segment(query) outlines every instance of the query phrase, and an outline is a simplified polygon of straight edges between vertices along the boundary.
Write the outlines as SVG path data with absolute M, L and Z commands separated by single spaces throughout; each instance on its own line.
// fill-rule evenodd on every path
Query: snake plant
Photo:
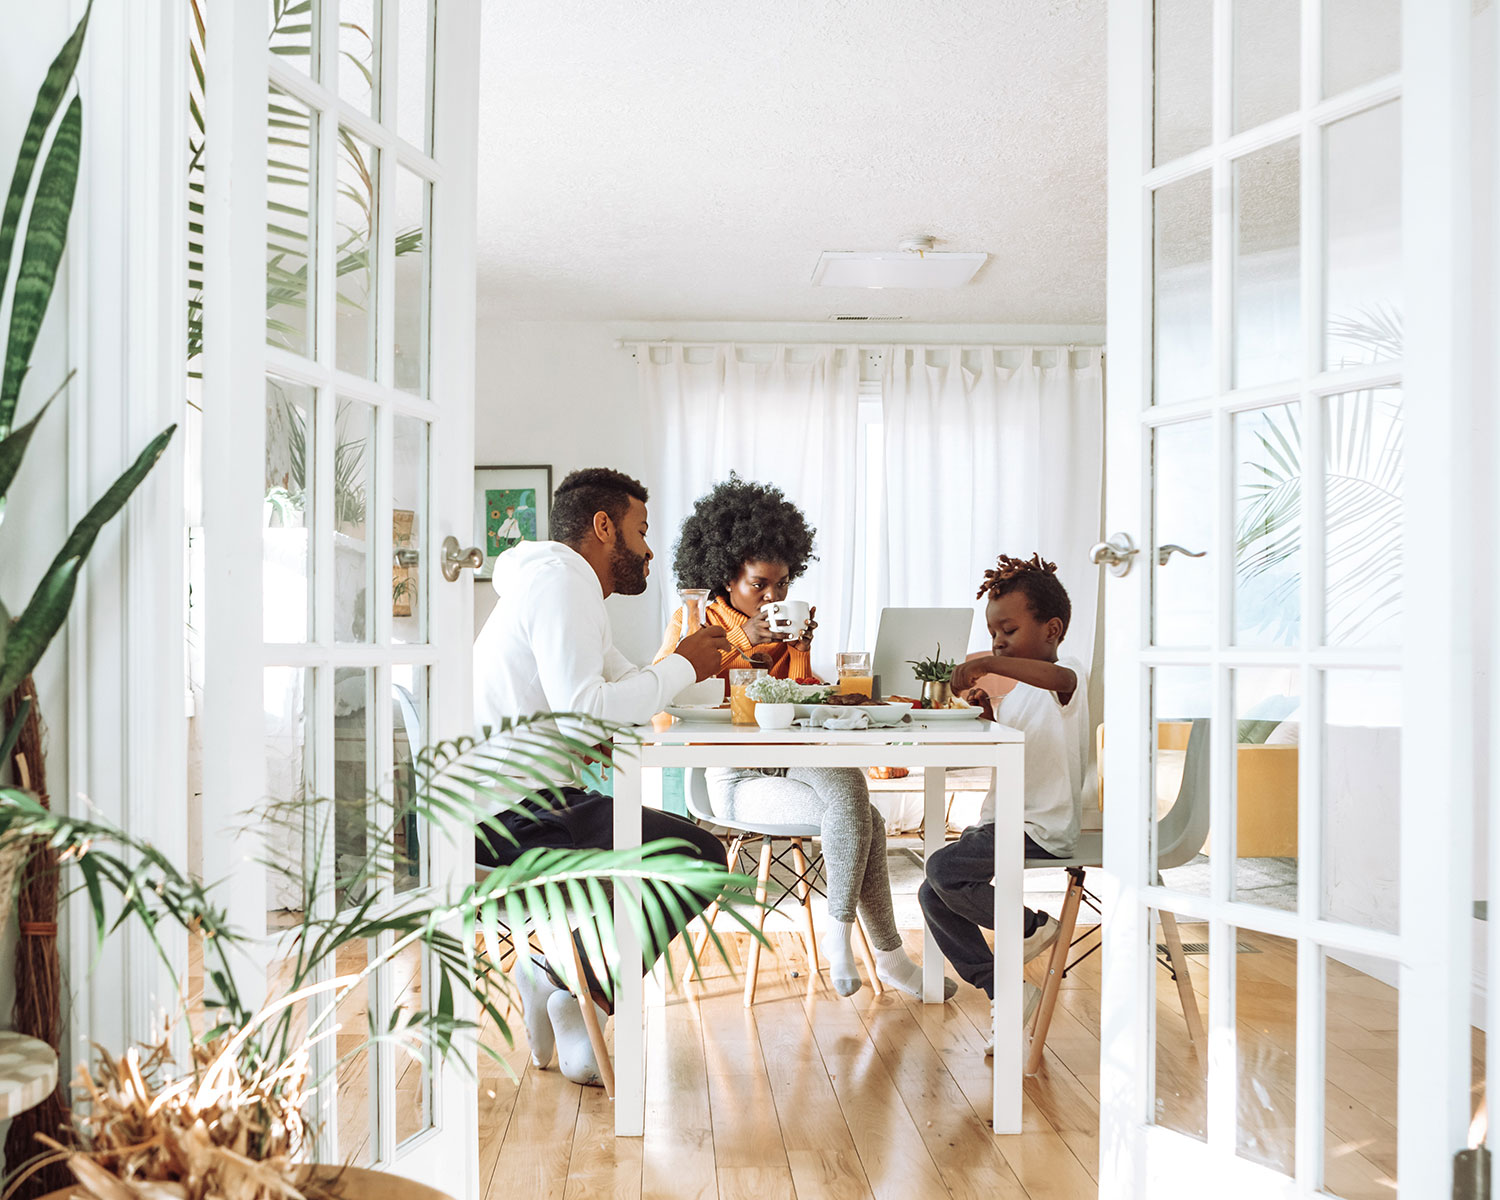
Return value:
M 31 419 L 16 427 L 14 423 L 22 386 L 30 369 L 39 331 L 52 295 L 65 247 L 78 176 L 83 132 L 83 104 L 77 94 L 63 107 L 88 27 L 91 4 L 46 73 L 25 131 L 0 219 L 0 297 L 9 289 L 11 307 L 0 387 L 0 520 L 30 440 L 57 394 L 66 389 L 71 373 Z M 67 617 L 82 565 L 103 526 L 119 511 L 162 454 L 174 433 L 175 424 L 156 436 L 78 523 L 54 558 L 18 617 L 13 618 L 0 600 L 0 700 L 9 696 L 31 671 Z M 0 761 L 4 761 L 24 713 L 10 731 L 0 730 Z

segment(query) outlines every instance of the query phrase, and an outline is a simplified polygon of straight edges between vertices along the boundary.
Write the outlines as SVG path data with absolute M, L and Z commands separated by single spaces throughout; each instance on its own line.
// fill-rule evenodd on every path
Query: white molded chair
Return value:
M 1024 869 L 1066 869 L 1070 879 L 1059 920 L 1060 928 L 1049 958 L 1042 1000 L 1033 1019 L 1031 1048 L 1024 1068 L 1028 1076 L 1038 1071 L 1061 980 L 1072 966 L 1098 948 L 1097 944 L 1069 963 L 1080 903 L 1085 903 L 1098 912 L 1097 899 L 1084 887 L 1085 868 L 1103 868 L 1103 831 L 1082 831 L 1075 854 L 1069 859 L 1025 859 Z M 1158 884 L 1161 871 L 1185 864 L 1201 851 L 1209 831 L 1210 816 L 1209 745 L 1209 719 L 1196 717 L 1191 723 L 1179 793 L 1170 810 L 1158 820 L 1156 830 Z M 1163 961 L 1176 983 L 1190 1040 L 1204 1063 L 1204 1031 L 1174 914 L 1158 909 L 1166 952 Z
M 804 935 L 811 972 L 815 976 L 821 971 L 811 904 L 814 893 L 823 894 L 818 885 L 818 871 L 823 859 L 820 851 L 809 855 L 806 844 L 821 835 L 820 826 L 810 824 L 746 823 L 729 820 L 714 813 L 709 802 L 705 769 L 692 767 L 686 776 L 685 801 L 690 814 L 700 822 L 728 829 L 728 860 L 730 871 L 736 871 L 743 854 L 753 861 L 755 844 L 760 843 L 755 899 L 763 905 L 767 900 L 772 862 L 786 866 L 785 857 L 790 852 L 795 879 L 768 906 L 773 909 L 795 890 L 805 919 Z M 757 984 L 761 945 L 760 940 L 752 940 L 744 993 L 744 1006 L 752 1006 Z M 875 961 L 861 920 L 857 920 L 856 929 L 874 993 L 880 995 L 885 990 L 875 971 Z M 700 962 L 711 933 L 718 907 L 716 903 L 703 914 L 704 927 L 693 949 L 695 961 Z M 768 907 L 759 908 L 756 915 L 757 932 L 763 932 Z M 777 840 L 790 843 L 779 855 L 774 851 Z

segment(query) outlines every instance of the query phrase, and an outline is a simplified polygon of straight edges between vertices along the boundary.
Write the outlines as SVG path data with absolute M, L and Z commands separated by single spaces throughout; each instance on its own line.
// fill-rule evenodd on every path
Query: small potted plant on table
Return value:
M 940 643 L 933 657 L 920 660 L 907 660 L 913 668 L 916 679 L 922 684 L 919 707 L 925 709 L 943 709 L 949 707 L 952 699 L 950 681 L 957 662 L 942 659 Z

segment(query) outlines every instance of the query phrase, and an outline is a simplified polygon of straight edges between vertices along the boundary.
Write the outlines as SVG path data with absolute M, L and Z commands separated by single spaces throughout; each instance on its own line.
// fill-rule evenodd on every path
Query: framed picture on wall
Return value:
M 533 542 L 548 539 L 552 475 L 550 465 L 530 466 L 479 466 L 475 472 L 475 544 L 484 549 L 485 561 L 475 578 L 491 580 L 498 557 L 523 542 Z

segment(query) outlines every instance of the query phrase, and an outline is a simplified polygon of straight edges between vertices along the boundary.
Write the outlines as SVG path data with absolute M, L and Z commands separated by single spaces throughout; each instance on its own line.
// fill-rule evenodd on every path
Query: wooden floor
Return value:
M 989 1131 L 991 1071 L 982 1049 L 989 1010 L 984 994 L 966 986 L 947 1006 L 926 1006 L 891 992 L 838 998 L 823 977 L 809 982 L 801 940 L 791 933 L 773 935 L 776 953 L 765 960 L 756 1005 L 743 1008 L 739 982 L 719 963 L 704 985 L 649 1007 L 646 1134 L 642 1139 L 614 1139 L 610 1106 L 600 1089 L 573 1086 L 556 1071 L 531 1068 L 518 1017 L 515 1046 L 504 1051 L 517 1079 L 492 1061 L 481 1059 L 480 1169 L 488 1200 L 663 1197 L 734 1198 L 983 1197 L 1007 1200 L 1070 1200 L 1097 1196 L 1099 1027 L 1098 954 L 1083 962 L 1065 980 L 1041 1072 L 1024 1083 L 1024 1132 L 997 1140 Z M 1395 1195 L 1395 993 L 1367 977 L 1329 963 L 1327 1179 L 1337 1192 L 1354 1200 Z M 1244 1154 L 1267 1161 L 1290 1149 L 1295 962 L 1277 941 L 1241 933 L 1259 952 L 1238 955 Z M 1168 974 L 1160 972 L 1158 993 L 1158 1113 L 1161 1121 L 1192 1133 L 1203 1112 L 1203 1084 Z M 1194 956 L 1189 971 L 1207 1017 L 1207 958 Z M 1185 941 L 1207 937 L 1203 926 L 1183 925 Z M 726 940 L 737 957 L 747 946 L 743 937 Z

